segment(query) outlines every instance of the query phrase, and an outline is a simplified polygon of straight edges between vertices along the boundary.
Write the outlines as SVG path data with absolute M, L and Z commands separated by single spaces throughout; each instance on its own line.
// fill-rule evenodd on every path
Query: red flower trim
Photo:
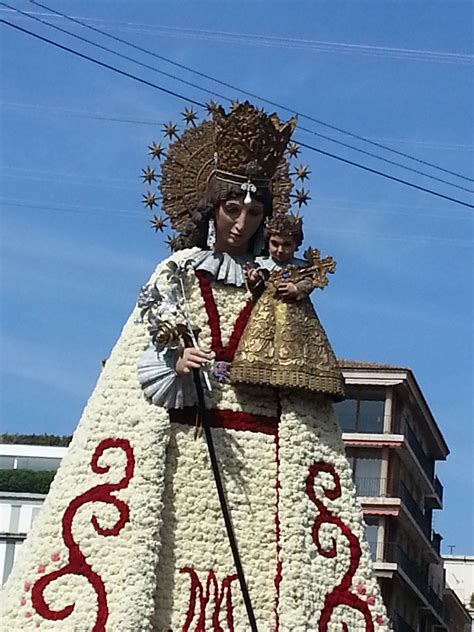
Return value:
M 274 582 L 276 591 L 275 606 L 275 632 L 279 632 L 279 613 L 280 591 L 280 586 L 282 578 L 282 571 L 281 552 L 280 537 L 281 533 L 280 524 L 279 512 L 281 483 L 280 482 L 280 465 L 279 442 L 278 432 L 275 436 L 275 456 L 277 473 L 275 486 L 276 498 L 275 525 L 276 547 L 277 559 L 275 579 Z M 279 404 L 279 410 L 278 415 L 280 419 L 281 410 L 280 401 Z
M 234 632 L 234 623 L 231 585 L 238 577 L 236 574 L 225 577 L 220 587 L 214 570 L 210 570 L 207 575 L 205 587 L 203 586 L 199 577 L 195 570 L 190 567 L 184 567 L 178 572 L 189 574 L 191 582 L 190 591 L 190 596 L 187 615 L 181 632 L 189 632 L 196 616 L 196 605 L 198 602 L 199 610 L 197 617 L 196 625 L 192 628 L 193 632 L 206 632 L 206 609 L 211 597 L 211 589 L 213 592 L 213 601 L 214 607 L 212 617 L 212 630 L 215 632 L 222 632 L 223 630 L 219 620 L 221 612 L 222 603 L 225 595 L 225 607 L 227 628 L 228 632 Z
M 210 282 L 206 274 L 201 271 L 197 271 L 196 274 L 209 322 L 211 333 L 211 347 L 216 355 L 216 360 L 221 361 L 232 362 L 239 342 L 253 308 L 253 302 L 248 300 L 236 319 L 233 330 L 227 345 L 223 347 L 220 326 L 220 318 Z
M 94 571 L 87 561 L 72 533 L 72 525 L 77 512 L 82 506 L 90 502 L 100 502 L 114 505 L 118 512 L 119 516 L 115 525 L 109 528 L 102 527 L 94 514 L 91 518 L 91 522 L 96 532 L 103 536 L 117 536 L 129 519 L 129 508 L 126 503 L 112 495 L 111 492 L 126 488 L 134 473 L 134 456 L 132 448 L 128 440 L 108 438 L 102 441 L 96 448 L 91 460 L 91 468 L 94 473 L 99 474 L 107 473 L 111 467 L 99 465 L 99 461 L 106 450 L 113 448 L 119 448 L 125 453 L 126 459 L 125 471 L 118 483 L 112 483 L 97 485 L 74 499 L 70 502 L 63 515 L 62 522 L 62 534 L 63 540 L 69 552 L 69 562 L 62 568 L 47 574 L 36 581 L 32 588 L 31 597 L 33 606 L 38 614 L 45 619 L 57 621 L 65 619 L 71 615 L 75 608 L 75 604 L 70 604 L 60 610 L 53 610 L 49 607 L 44 598 L 44 590 L 55 580 L 66 575 L 76 575 L 85 577 L 90 583 L 97 595 L 97 616 L 92 632 L 105 632 L 108 615 L 107 595 L 103 581 L 99 574 Z
M 276 435 L 278 426 L 278 419 L 275 417 L 271 417 L 224 409 L 208 409 L 206 412 L 208 422 L 211 427 L 218 428 L 224 428 L 233 430 L 253 432 L 265 434 Z M 195 426 L 197 411 L 195 407 L 186 407 L 182 409 L 175 409 L 169 410 L 170 422 Z
M 365 632 L 373 632 L 374 626 L 371 613 L 366 602 L 350 591 L 354 575 L 359 565 L 361 556 L 361 549 L 359 541 L 346 524 L 338 517 L 333 515 L 325 505 L 316 496 L 314 488 L 314 480 L 319 473 L 324 472 L 331 474 L 334 484 L 334 489 L 324 489 L 324 496 L 330 500 L 335 500 L 341 496 L 341 489 L 339 476 L 332 465 L 322 462 L 316 462 L 311 466 L 306 483 L 306 492 L 311 501 L 316 505 L 318 512 L 312 530 L 312 538 L 319 553 L 328 558 L 335 558 L 337 554 L 336 541 L 333 537 L 330 549 L 324 549 L 319 539 L 319 532 L 322 524 L 332 524 L 337 526 L 348 541 L 350 553 L 349 567 L 343 576 L 339 584 L 326 596 L 318 627 L 319 632 L 325 632 L 329 631 L 329 625 L 333 610 L 340 605 L 345 605 L 357 610 L 363 615 L 365 622 Z M 347 625 L 343 623 L 343 631 L 348 632 Z

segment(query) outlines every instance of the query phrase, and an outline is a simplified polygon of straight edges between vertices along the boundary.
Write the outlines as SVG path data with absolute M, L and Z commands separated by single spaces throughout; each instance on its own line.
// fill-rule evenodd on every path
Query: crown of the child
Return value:
M 272 235 L 280 234 L 293 236 L 297 237 L 301 234 L 303 221 L 301 217 L 290 213 L 284 214 L 280 213 L 266 219 L 265 223 L 265 227 L 267 234 Z

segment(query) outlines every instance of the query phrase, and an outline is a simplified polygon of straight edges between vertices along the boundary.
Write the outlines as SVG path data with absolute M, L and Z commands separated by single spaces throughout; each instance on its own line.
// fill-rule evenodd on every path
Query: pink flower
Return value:
M 370 605 L 374 605 L 376 600 L 375 601 L 375 597 L 372 595 L 370 595 L 367 599 L 367 603 Z
M 35 627 L 38 628 L 39 628 L 41 624 L 38 620 L 35 624 Z
M 356 589 L 357 593 L 362 595 L 365 594 L 366 590 L 365 586 L 361 583 L 359 583 L 358 585 L 357 583 Z
M 384 622 L 384 617 L 382 615 L 378 615 L 376 618 L 376 622 L 378 625 L 382 625 Z
M 31 618 L 32 616 L 32 612 L 30 611 L 26 611 L 24 615 L 27 618 Z
M 51 560 L 54 562 L 56 562 L 60 560 L 60 553 L 56 552 L 51 554 Z
M 27 602 L 27 601 L 23 596 L 21 599 L 21 602 L 20 602 L 22 606 L 25 606 Z
M 23 588 L 24 591 L 27 592 L 31 589 L 32 585 L 30 582 L 25 582 Z
M 40 573 L 44 573 L 46 569 L 46 566 L 45 565 L 42 565 L 38 566 L 37 572 Z

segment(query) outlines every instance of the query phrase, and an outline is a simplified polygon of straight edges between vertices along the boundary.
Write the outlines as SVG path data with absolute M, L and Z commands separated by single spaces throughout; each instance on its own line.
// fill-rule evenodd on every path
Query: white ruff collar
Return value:
M 212 275 L 216 280 L 228 285 L 233 285 L 237 287 L 242 287 L 245 283 L 243 271 L 243 266 L 247 263 L 253 263 L 254 257 L 249 253 L 238 256 L 233 256 L 224 252 L 217 252 L 209 250 L 202 250 L 190 256 L 190 260 L 194 269 L 204 271 Z

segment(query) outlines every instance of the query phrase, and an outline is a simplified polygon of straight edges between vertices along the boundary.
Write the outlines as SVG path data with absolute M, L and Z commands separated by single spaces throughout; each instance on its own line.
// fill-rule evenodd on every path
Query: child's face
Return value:
M 291 260 L 297 248 L 296 240 L 291 236 L 279 234 L 274 235 L 270 235 L 269 240 L 269 251 L 272 259 L 281 263 Z

